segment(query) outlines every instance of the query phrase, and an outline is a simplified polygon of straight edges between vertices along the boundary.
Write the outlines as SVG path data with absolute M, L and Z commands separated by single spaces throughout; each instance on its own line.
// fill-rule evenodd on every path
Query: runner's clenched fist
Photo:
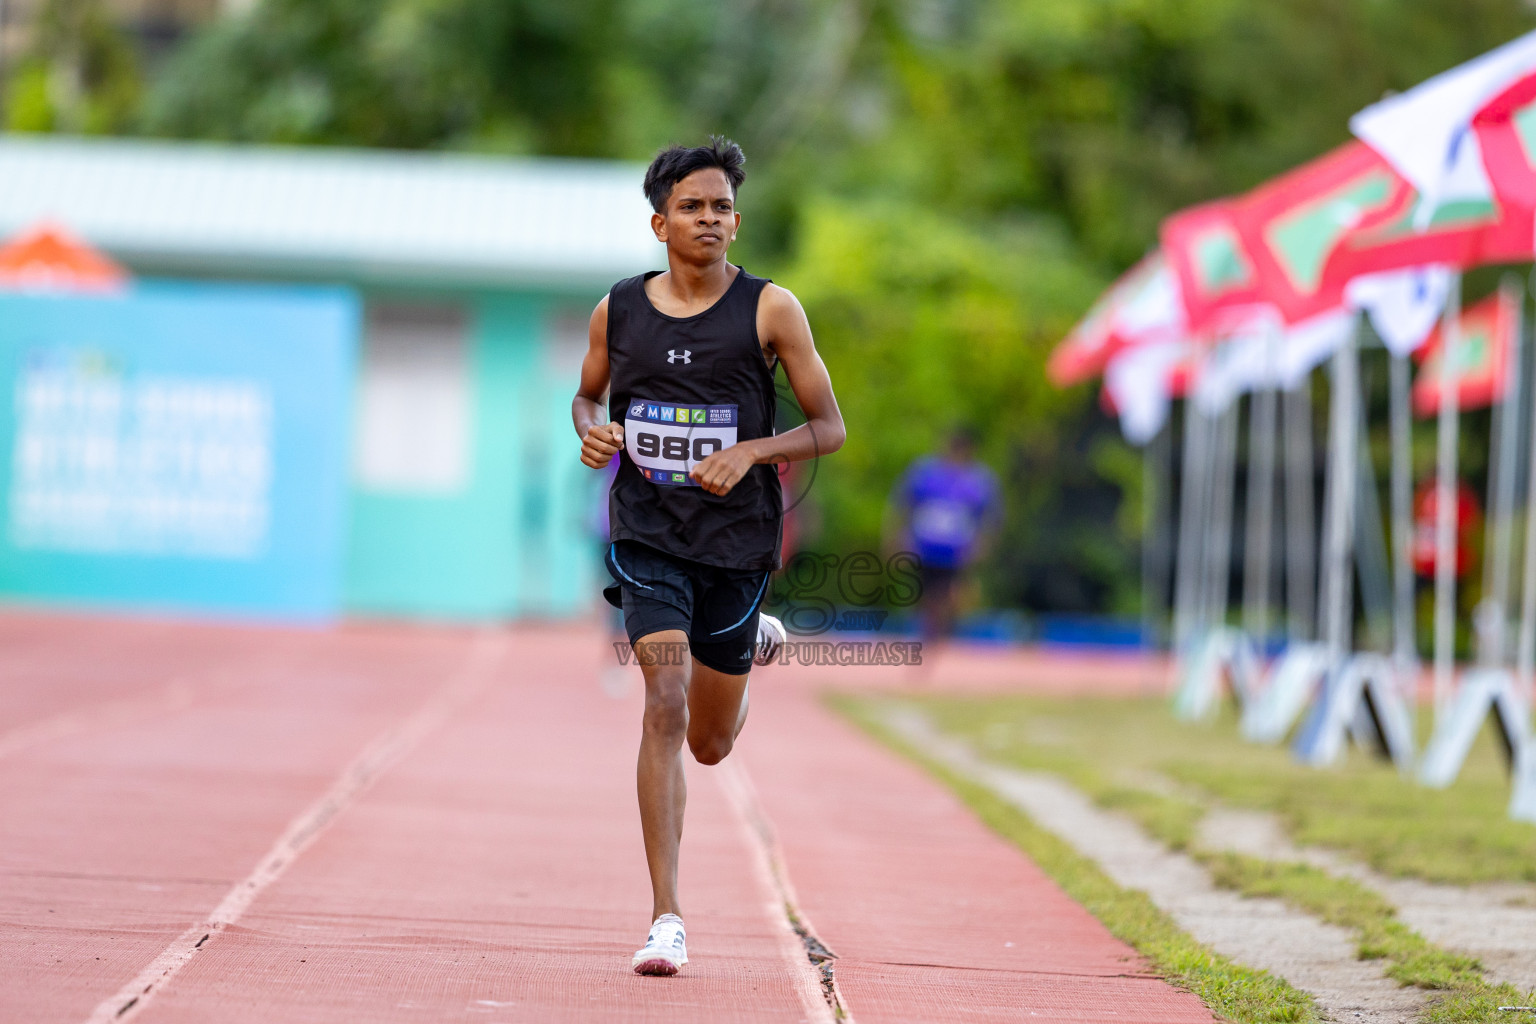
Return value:
M 617 423 L 591 425 L 582 440 L 581 461 L 586 465 L 593 468 L 601 468 L 606 466 L 614 455 L 623 447 L 623 426 Z

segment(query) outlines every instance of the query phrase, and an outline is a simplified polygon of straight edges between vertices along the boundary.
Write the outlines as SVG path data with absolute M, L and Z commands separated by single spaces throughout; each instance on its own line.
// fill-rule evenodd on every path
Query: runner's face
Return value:
M 730 183 L 724 171 L 718 168 L 706 168 L 694 172 L 676 183 L 667 202 L 666 213 L 653 218 L 658 236 L 674 252 L 691 262 L 706 263 L 724 258 L 730 242 L 734 240 L 740 219 L 735 209 Z

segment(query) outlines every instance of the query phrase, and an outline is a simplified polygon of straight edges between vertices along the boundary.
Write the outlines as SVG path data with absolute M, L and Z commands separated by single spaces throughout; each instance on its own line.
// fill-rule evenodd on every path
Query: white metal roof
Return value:
M 366 281 L 436 281 L 469 284 L 529 285 L 610 283 L 614 279 L 664 265 L 664 253 L 649 229 L 649 209 L 640 190 L 643 166 L 605 162 L 315 148 L 287 148 L 113 139 L 89 139 L 0 134 L 0 237 L 51 218 L 138 270 L 155 272 L 326 275 Z

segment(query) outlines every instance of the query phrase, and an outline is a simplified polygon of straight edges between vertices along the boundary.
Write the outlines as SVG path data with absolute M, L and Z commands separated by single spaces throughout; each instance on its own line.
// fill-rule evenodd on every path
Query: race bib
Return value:
M 693 466 L 715 452 L 737 443 L 737 405 L 677 405 L 636 398 L 630 401 L 624 424 L 626 454 L 646 478 L 658 484 L 698 486 L 688 474 Z
M 978 523 L 969 506 L 961 502 L 949 499 L 933 498 L 918 505 L 912 512 L 911 532 L 916 541 L 945 546 L 967 546 L 973 541 L 978 530 Z

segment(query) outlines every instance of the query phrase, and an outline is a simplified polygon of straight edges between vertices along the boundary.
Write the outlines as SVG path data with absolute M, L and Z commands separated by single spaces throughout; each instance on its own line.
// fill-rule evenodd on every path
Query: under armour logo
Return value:
M 691 363 L 691 350 L 685 350 L 680 354 L 675 350 L 668 350 L 668 363 L 671 364 L 680 361 L 686 364 Z

